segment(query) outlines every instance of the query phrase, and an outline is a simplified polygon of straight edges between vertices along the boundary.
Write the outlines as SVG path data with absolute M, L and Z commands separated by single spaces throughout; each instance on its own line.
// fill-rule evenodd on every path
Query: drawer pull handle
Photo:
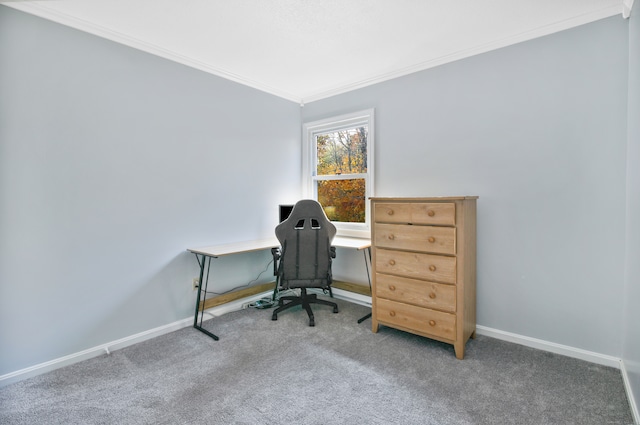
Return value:
M 392 215 L 394 214 L 394 210 L 391 209 L 387 211 L 387 214 L 391 216 Z
M 389 234 L 388 237 L 389 240 L 394 240 L 395 236 L 393 234 Z
M 435 238 L 431 236 L 431 237 L 428 238 L 428 242 L 430 243 L 434 243 L 435 242 Z
M 431 272 L 435 272 L 436 271 L 436 267 L 435 265 L 431 265 L 430 264 L 429 269 Z
M 429 323 L 430 326 L 435 326 L 436 324 L 436 322 L 434 320 L 430 320 Z
M 436 294 L 435 292 L 431 292 L 429 295 L 430 300 L 431 299 L 435 299 L 436 298 Z
M 395 311 L 390 311 L 389 314 L 391 317 L 395 317 L 396 314 Z
M 396 289 L 397 288 L 393 285 L 389 285 L 389 289 L 392 291 L 395 291 Z
M 395 260 L 390 260 L 389 263 L 392 267 L 394 265 L 396 264 Z
M 428 214 L 429 217 L 433 217 L 435 215 L 435 211 L 433 210 L 428 210 L 427 214 Z

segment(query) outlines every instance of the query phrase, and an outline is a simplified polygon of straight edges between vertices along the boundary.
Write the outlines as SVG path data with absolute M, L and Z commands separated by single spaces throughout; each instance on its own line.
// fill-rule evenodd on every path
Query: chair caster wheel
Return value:
M 275 315 L 272 315 L 272 319 L 270 320 L 274 321 L 277 321 L 277 315 L 273 314 Z
M 338 313 L 338 309 L 336 306 L 333 310 L 333 313 Z
M 309 326 L 312 327 L 316 326 L 315 325 L 314 318 L 310 318 L 309 322 Z

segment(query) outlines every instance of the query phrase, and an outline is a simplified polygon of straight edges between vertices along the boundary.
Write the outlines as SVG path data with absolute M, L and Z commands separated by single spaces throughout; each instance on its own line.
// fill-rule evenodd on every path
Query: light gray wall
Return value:
M 640 7 L 636 4 L 629 21 L 629 91 L 627 165 L 627 233 L 626 273 L 625 278 L 626 283 L 625 300 L 625 327 L 623 360 L 628 376 L 636 407 L 640 407 L 640 235 Z
M 190 316 L 195 296 L 189 286 L 198 266 L 184 248 L 270 234 L 277 219 L 275 204 L 295 202 L 300 193 L 300 110 L 296 104 L 0 6 L 0 375 L 124 337 Z M 638 130 L 630 125 L 628 147 L 626 141 L 628 43 L 626 22 L 617 17 L 306 105 L 301 119 L 308 121 L 375 106 L 377 112 L 377 196 L 479 195 L 478 310 L 481 325 L 616 356 L 623 356 L 638 389 L 638 330 L 638 270 L 627 260 L 625 289 L 625 195 L 630 197 L 627 219 L 637 235 Z M 268 264 L 268 255 L 255 254 L 220 260 L 218 287 L 225 289 L 253 280 Z M 362 279 L 362 272 L 339 264 L 362 264 L 360 254 L 344 250 L 336 262 L 336 277 Z M 638 116 L 637 77 L 629 108 L 629 117 Z M 637 42 L 631 42 L 632 71 L 638 68 Z M 634 259 L 639 249 L 633 236 L 626 240 Z M 629 173 L 625 173 L 627 147 L 637 155 L 628 158 Z M 636 19 L 631 35 L 638 34 Z M 626 316 L 621 310 L 626 296 Z
M 195 300 L 190 281 L 197 273 L 197 262 L 185 248 L 269 236 L 277 222 L 277 203 L 295 201 L 300 195 L 300 105 L 114 43 L 0 6 L 0 375 L 78 352 L 191 316 Z M 215 283 L 220 290 L 250 282 L 268 265 L 269 254 L 241 256 L 228 260 L 235 263 Z M 270 269 L 263 277 L 271 280 Z
M 622 351 L 622 301 L 624 294 L 627 63 L 628 55 L 627 22 L 615 17 L 305 105 L 302 120 L 311 121 L 368 107 L 376 108 L 376 196 L 478 195 L 478 323 L 492 328 L 618 357 Z

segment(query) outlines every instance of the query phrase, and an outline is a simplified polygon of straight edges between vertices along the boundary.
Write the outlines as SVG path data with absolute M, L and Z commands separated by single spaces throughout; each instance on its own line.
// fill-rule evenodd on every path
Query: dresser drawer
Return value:
M 377 299 L 376 310 L 376 316 L 377 320 L 384 324 L 388 324 L 401 329 L 413 330 L 454 341 L 456 337 L 456 315 L 449 313 L 441 312 L 381 298 Z
M 456 258 L 430 254 L 407 252 L 376 248 L 375 253 L 375 263 L 376 271 L 381 273 L 421 279 L 437 282 L 454 284 L 456 281 Z
M 454 313 L 456 310 L 456 288 L 454 285 L 442 284 L 376 273 L 376 296 L 387 299 L 415 305 Z
M 455 225 L 455 203 L 376 203 L 374 208 L 375 222 L 392 223 L 401 223 L 441 225 L 446 225 L 451 226 Z
M 381 247 L 414 251 L 455 255 L 456 251 L 456 229 L 451 227 L 425 226 L 413 226 L 398 224 L 385 224 L 375 223 L 375 237 L 374 242 L 376 246 Z

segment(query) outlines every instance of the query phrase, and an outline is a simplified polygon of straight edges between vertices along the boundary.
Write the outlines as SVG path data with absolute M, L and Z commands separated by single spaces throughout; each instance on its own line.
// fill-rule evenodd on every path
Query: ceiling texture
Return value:
M 628 17 L 634 0 L 305 0 L 60 0 L 26 1 L 0 1 L 7 6 L 171 60 L 302 104 L 549 34 L 615 15 Z

